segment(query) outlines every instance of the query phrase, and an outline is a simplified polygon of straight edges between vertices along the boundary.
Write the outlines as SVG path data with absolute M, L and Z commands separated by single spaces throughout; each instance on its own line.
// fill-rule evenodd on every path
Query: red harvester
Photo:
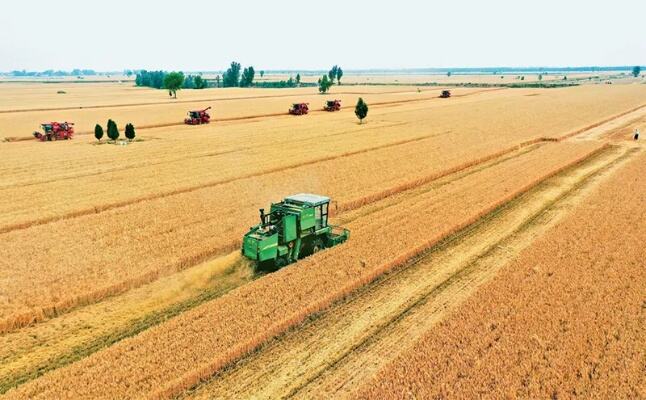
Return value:
M 64 122 L 52 122 L 48 123 L 41 123 L 41 126 L 44 133 L 37 131 L 33 133 L 34 137 L 42 141 L 65 140 L 72 139 L 74 132 L 73 127 L 74 123 Z
M 294 103 L 290 109 L 289 110 L 289 114 L 296 115 L 301 115 L 308 114 L 309 109 L 308 106 L 309 103 Z
M 341 109 L 341 100 L 334 99 L 336 100 L 329 100 L 327 101 L 325 107 L 324 105 L 324 110 L 329 112 L 338 111 Z
M 185 124 L 191 125 L 208 124 L 210 121 L 210 116 L 207 111 L 212 108 L 209 106 L 208 108 L 201 110 L 191 111 L 187 112 L 189 117 L 184 120 Z

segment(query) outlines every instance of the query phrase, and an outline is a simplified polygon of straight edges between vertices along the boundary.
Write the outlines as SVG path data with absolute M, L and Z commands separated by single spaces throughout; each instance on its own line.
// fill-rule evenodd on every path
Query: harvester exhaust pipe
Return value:
M 260 218 L 261 224 L 265 225 L 265 219 L 264 208 L 260 208 L 259 210 L 260 214 Z

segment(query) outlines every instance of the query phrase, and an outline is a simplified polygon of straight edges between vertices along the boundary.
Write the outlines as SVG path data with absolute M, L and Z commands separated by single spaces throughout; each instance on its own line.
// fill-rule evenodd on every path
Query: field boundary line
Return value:
M 562 141 L 573 136 L 575 136 L 589 130 L 610 122 L 623 116 L 639 110 L 642 108 L 646 107 L 646 103 L 619 113 L 612 116 L 596 122 L 587 126 L 577 129 L 566 134 L 561 136 L 544 138 L 547 140 L 556 141 Z
M 447 237 L 469 227 L 487 215 L 530 190 L 550 178 L 569 168 L 573 167 L 598 154 L 610 148 L 609 144 L 604 144 L 599 147 L 557 168 L 484 208 L 478 213 L 447 230 L 435 235 L 425 243 L 403 253 L 377 267 L 365 275 L 347 284 L 336 291 L 294 314 L 278 321 L 264 332 L 259 333 L 222 355 L 205 364 L 198 366 L 191 372 L 175 378 L 149 396 L 152 399 L 168 399 L 178 395 L 210 377 L 233 362 L 261 347 L 264 343 L 306 320 L 311 315 L 322 312 L 336 302 L 346 297 L 356 290 L 372 282 L 385 273 L 403 265 L 415 258 Z

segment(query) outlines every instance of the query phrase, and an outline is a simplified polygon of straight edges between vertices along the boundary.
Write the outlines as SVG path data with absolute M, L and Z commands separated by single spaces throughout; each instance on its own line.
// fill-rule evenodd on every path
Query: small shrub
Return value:
M 102 137 L 103 137 L 104 133 L 102 126 L 98 124 L 95 125 L 94 134 L 95 138 L 99 141 L 101 141 Z
M 107 134 L 109 138 L 113 141 L 116 141 L 119 137 L 119 132 L 116 124 L 113 120 L 109 119 L 107 125 Z
M 135 138 L 136 135 L 134 126 L 130 123 L 128 123 L 125 127 L 125 135 L 128 140 L 131 141 Z

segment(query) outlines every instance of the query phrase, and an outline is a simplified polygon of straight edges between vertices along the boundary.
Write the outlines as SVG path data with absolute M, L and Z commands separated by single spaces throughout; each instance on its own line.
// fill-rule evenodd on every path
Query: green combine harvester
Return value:
M 270 212 L 266 215 L 264 209 L 260 209 L 260 224 L 251 227 L 249 232 L 244 235 L 242 247 L 242 255 L 256 262 L 259 269 L 270 270 L 276 270 L 286 265 L 313 254 L 323 249 L 331 247 L 344 242 L 348 239 L 350 234 L 349 230 L 328 224 L 328 219 L 330 198 L 313 194 L 297 194 L 285 198 L 282 202 L 271 204 Z

